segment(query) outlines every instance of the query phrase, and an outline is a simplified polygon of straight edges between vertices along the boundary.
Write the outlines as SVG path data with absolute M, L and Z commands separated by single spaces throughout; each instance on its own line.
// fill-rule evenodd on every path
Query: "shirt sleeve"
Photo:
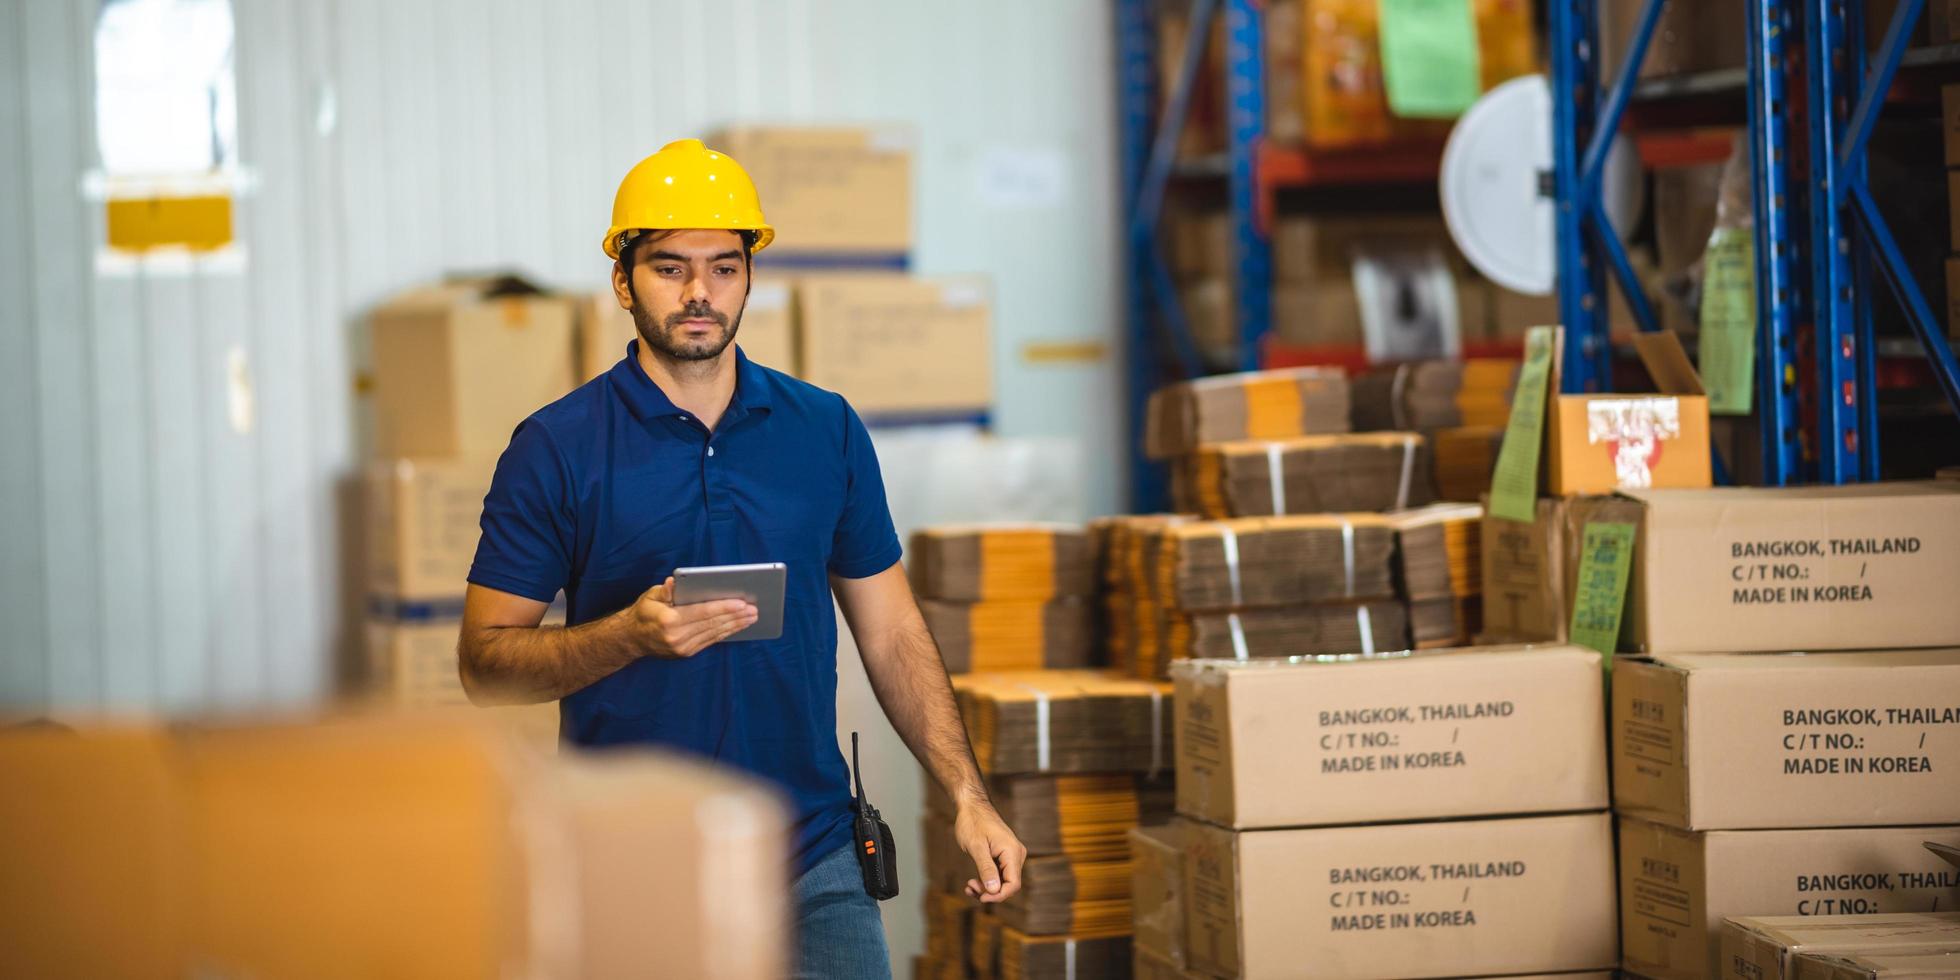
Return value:
M 497 465 L 480 520 L 481 534 L 468 582 L 549 604 L 568 581 L 575 537 L 574 504 L 569 471 L 556 444 L 542 425 L 530 419 L 519 425 Z
M 844 407 L 845 420 L 844 451 L 847 479 L 844 507 L 835 531 L 829 572 L 844 578 L 864 578 L 885 571 L 898 562 L 901 550 L 889 510 L 880 466 L 867 430 L 857 413 L 846 403 Z

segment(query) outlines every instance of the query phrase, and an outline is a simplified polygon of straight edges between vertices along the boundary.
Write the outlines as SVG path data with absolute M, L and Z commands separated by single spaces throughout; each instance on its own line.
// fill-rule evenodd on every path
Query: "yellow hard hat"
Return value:
M 635 165 L 620 183 L 613 206 L 612 222 L 602 246 L 608 258 L 618 259 L 620 246 L 641 232 L 650 230 L 717 229 L 753 232 L 753 251 L 759 252 L 774 239 L 773 228 L 765 221 L 753 182 L 740 165 L 728 156 L 709 149 L 697 138 L 671 142 Z

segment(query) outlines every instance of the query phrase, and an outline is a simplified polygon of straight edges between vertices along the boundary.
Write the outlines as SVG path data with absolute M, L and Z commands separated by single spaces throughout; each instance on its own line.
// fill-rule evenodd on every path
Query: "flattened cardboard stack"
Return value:
M 1481 525 L 1484 508 L 1475 504 L 1436 504 L 1429 507 L 1388 516 L 1396 537 L 1395 566 L 1397 595 L 1407 603 L 1409 628 L 1414 648 L 1463 646 L 1471 642 L 1481 628 Z
M 1086 667 L 1095 663 L 1095 608 L 1097 551 L 1086 528 L 1060 525 L 993 525 L 926 528 L 912 535 L 908 566 L 923 615 L 951 673 Z
M 1392 511 L 1428 503 L 1433 499 L 1426 441 L 1417 433 L 1385 432 L 1207 444 L 1184 456 L 1173 473 L 1173 495 L 1177 508 L 1213 519 L 1332 512 Z
M 1154 576 L 1155 557 L 1163 539 L 1162 530 L 1197 520 L 1187 515 L 1135 515 L 1107 519 L 1107 542 L 1103 560 L 1104 578 L 1105 641 L 1111 666 L 1121 672 L 1160 680 L 1161 642 Z
M 1169 685 L 1090 672 L 1054 670 L 955 676 L 955 693 L 994 805 L 1029 850 L 1018 894 L 980 915 L 968 930 L 966 962 L 984 971 L 994 939 L 985 929 L 997 929 L 999 975 L 1051 976 L 1051 957 L 1074 957 L 1078 976 L 1085 976 L 1102 955 L 1117 955 L 1127 971 L 1130 921 L 1130 832 L 1146 821 L 1167 818 L 1171 806 Z M 955 895 L 975 873 L 972 859 L 959 849 L 953 832 L 955 805 L 937 789 L 928 792 L 922 847 L 929 888 Z M 1091 941 L 1114 937 L 1121 949 Z
M 1056 670 L 961 675 L 953 678 L 954 690 L 979 766 L 987 775 L 1155 771 L 1163 769 L 1169 761 L 1170 686 L 1165 683 L 1118 677 L 1094 671 Z
M 1213 376 L 1167 386 L 1153 393 L 1147 407 L 1145 451 L 1152 459 L 1172 459 L 1211 444 L 1248 440 L 1271 440 L 1350 431 L 1348 382 L 1339 368 L 1311 367 Z
M 1137 676 L 1162 678 L 1171 661 L 1195 657 L 1250 658 L 1326 654 L 1406 647 L 1406 610 L 1394 600 L 1391 566 L 1395 534 L 1387 519 L 1378 514 L 1318 514 L 1289 517 L 1194 522 L 1162 527 L 1150 552 L 1150 603 L 1156 610 L 1156 640 L 1147 645 L 1153 655 L 1135 660 Z
M 1960 846 L 1960 802 L 1950 774 L 1960 765 L 1960 649 L 1814 654 L 1660 654 L 1619 664 L 1611 691 L 1615 808 L 1619 812 L 1624 951 L 1628 968 L 1660 980 L 1722 975 L 1732 962 L 1720 946 L 1721 922 L 1729 916 L 1933 911 L 1960 908 L 1960 873 L 1923 845 Z
M 1520 362 L 1511 359 L 1475 358 L 1462 361 L 1441 360 L 1414 362 L 1372 370 L 1353 380 L 1351 418 L 1355 431 L 1412 431 L 1426 433 L 1466 426 L 1504 426 L 1508 419 Z
M 1485 976 L 1608 970 L 1617 965 L 1612 836 L 1608 813 L 1600 654 L 1574 647 L 1517 647 L 1299 661 L 1186 661 L 1172 670 L 1181 707 L 1177 743 L 1185 962 L 1173 965 L 1205 976 L 1343 978 Z
M 1131 969 L 1130 938 L 1126 935 L 1079 938 L 1074 937 L 1029 935 L 1009 927 L 1001 930 L 999 957 L 999 980 L 1038 980 L 1042 978 L 1068 977 L 1077 980 L 1127 980 Z

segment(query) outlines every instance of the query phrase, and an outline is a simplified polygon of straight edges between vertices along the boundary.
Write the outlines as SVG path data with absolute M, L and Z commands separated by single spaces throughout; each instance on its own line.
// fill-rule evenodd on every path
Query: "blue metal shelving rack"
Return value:
M 1811 477 L 1830 484 L 1878 479 L 1879 459 L 1871 283 L 1877 270 L 1904 311 L 1950 405 L 1960 414 L 1960 369 L 1924 294 L 1915 282 L 1866 184 L 1865 150 L 1924 0 L 1901 0 L 1870 68 L 1866 70 L 1863 0 L 1749 0 L 1748 120 L 1752 161 L 1759 326 L 1757 404 L 1765 482 L 1779 486 Z M 1602 90 L 1597 68 L 1597 0 L 1550 0 L 1560 307 L 1570 335 L 1564 374 L 1569 392 L 1605 390 L 1611 383 L 1604 299 L 1604 274 L 1613 272 L 1644 330 L 1656 328 L 1600 204 L 1601 170 L 1608 138 L 1617 131 L 1665 0 L 1647 0 L 1618 80 Z M 1817 364 L 1814 424 L 1803 418 L 1797 369 L 1799 343 L 1808 333 Z M 1801 65 L 1804 100 L 1794 99 L 1792 76 Z
M 1154 0 L 1114 0 L 1117 23 L 1120 139 L 1126 211 L 1129 425 L 1132 454 L 1131 508 L 1144 513 L 1168 506 L 1167 478 L 1162 466 L 1144 458 L 1141 451 L 1145 406 L 1150 392 L 1165 382 L 1202 375 L 1205 369 L 1181 307 L 1176 284 L 1161 251 L 1157 232 L 1184 124 L 1214 23 L 1223 10 L 1228 34 L 1228 194 L 1234 220 L 1235 310 L 1241 334 L 1238 367 L 1256 369 L 1259 349 L 1270 320 L 1270 244 L 1254 221 L 1258 192 L 1253 171 L 1264 126 L 1263 50 L 1258 0 L 1190 0 L 1189 28 L 1177 75 L 1160 101 L 1157 65 L 1157 6 Z M 1161 102 L 1161 118 L 1152 118 Z

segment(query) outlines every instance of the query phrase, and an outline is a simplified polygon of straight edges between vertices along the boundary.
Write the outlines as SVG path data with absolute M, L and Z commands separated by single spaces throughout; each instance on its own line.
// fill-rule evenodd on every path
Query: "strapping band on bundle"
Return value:
M 1249 659 L 1249 654 L 1247 642 L 1240 615 L 1237 611 L 1227 613 L 1227 621 L 1235 659 L 1239 661 L 1245 661 Z
M 1403 442 L 1404 452 L 1401 467 L 1395 506 L 1395 510 L 1399 511 L 1407 508 L 1411 486 L 1415 449 L 1415 440 L 1412 436 Z
M 1234 529 L 1228 525 L 1220 525 L 1222 547 L 1227 568 L 1228 580 L 1231 596 L 1231 606 L 1237 607 L 1243 604 L 1242 584 L 1238 543 L 1238 538 Z
M 1356 573 L 1355 562 L 1355 536 L 1354 527 L 1348 519 L 1341 518 L 1345 577 L 1345 597 L 1354 598 Z
M 1286 516 L 1286 511 L 1284 477 L 1282 468 L 1283 446 L 1276 442 L 1268 442 L 1265 448 L 1268 462 L 1270 491 L 1273 499 L 1273 516 Z
M 1371 615 L 1366 604 L 1356 606 L 1356 621 L 1359 632 L 1363 655 L 1372 656 L 1376 653 L 1373 635 Z
M 1046 691 L 1031 685 L 1017 684 L 1017 686 L 1033 694 L 1035 698 L 1037 746 L 1037 768 L 1039 772 L 1048 772 L 1051 767 L 1051 752 L 1050 699 Z
M 1076 941 L 1072 938 L 1064 939 L 1064 970 L 1065 980 L 1076 980 Z

